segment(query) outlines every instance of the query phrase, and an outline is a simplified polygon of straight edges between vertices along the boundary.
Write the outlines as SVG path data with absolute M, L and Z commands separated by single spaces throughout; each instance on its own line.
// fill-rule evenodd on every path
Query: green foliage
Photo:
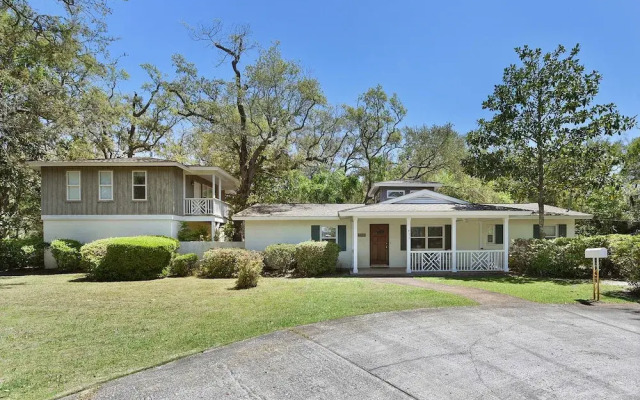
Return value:
M 236 273 L 237 277 L 235 287 L 238 289 L 244 289 L 256 287 L 262 272 L 263 264 L 262 255 L 258 252 L 247 251 L 242 257 L 237 267 Z
M 431 177 L 434 181 L 442 183 L 443 187 L 439 189 L 440 193 L 471 202 L 476 203 L 512 203 L 513 201 L 508 193 L 501 191 L 496 183 L 492 181 L 485 182 L 479 178 L 473 177 L 468 175 L 463 172 L 453 173 L 447 171 L 443 171 Z
M 191 228 L 186 222 L 181 222 L 181 226 L 178 232 L 177 237 L 179 241 L 206 241 L 211 239 L 208 230 L 205 225 L 200 225 L 195 228 Z
M 44 265 L 44 250 L 46 246 L 41 237 L 33 237 L 14 239 L 7 238 L 0 240 L 0 270 L 15 270 L 27 268 L 42 268 Z
M 308 277 L 316 276 L 333 273 L 336 269 L 340 248 L 337 244 L 331 242 L 321 241 L 308 241 L 297 244 L 296 248 L 295 256 L 296 268 L 296 273 L 301 276 Z
M 198 256 L 194 253 L 188 253 L 181 255 L 175 255 L 172 259 L 170 264 L 166 275 L 171 276 L 183 277 L 192 275 L 195 270 L 196 264 L 198 260 Z
M 229 220 L 221 227 L 223 235 L 224 235 L 225 241 L 230 241 L 234 239 L 235 237 L 236 228 L 233 222 L 234 221 Z
M 52 254 L 56 261 L 58 270 L 66 272 L 69 271 L 79 271 L 82 267 L 82 259 L 80 251 L 82 244 L 76 240 L 68 239 L 57 239 L 51 242 L 50 246 Z
M 296 268 L 296 260 L 295 255 L 297 246 L 293 244 L 274 244 L 266 247 L 264 251 L 264 260 L 265 268 L 283 274 L 292 271 Z
M 171 238 L 156 236 L 138 236 L 136 237 L 122 237 L 102 239 L 86 244 L 80 248 L 84 267 L 87 272 L 87 278 L 102 281 L 121 281 L 155 279 L 170 265 L 173 253 L 179 248 L 179 242 Z
M 530 276 L 560 278 L 590 278 L 592 269 L 591 260 L 584 257 L 584 253 L 587 248 L 600 247 L 608 248 L 609 258 L 601 260 L 601 277 L 617 278 L 621 277 L 637 285 L 638 279 L 638 267 L 640 263 L 640 237 L 629 235 L 603 235 L 587 237 L 583 236 L 572 238 L 558 238 L 553 240 L 535 239 L 517 239 L 511 248 L 509 261 L 510 269 L 514 272 Z

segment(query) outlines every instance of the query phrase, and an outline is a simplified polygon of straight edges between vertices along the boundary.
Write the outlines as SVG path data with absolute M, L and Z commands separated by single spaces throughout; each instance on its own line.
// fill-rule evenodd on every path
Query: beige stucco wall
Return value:
M 348 217 L 340 220 L 296 220 L 264 221 L 245 221 L 245 248 L 260 251 L 270 244 L 281 243 L 290 243 L 294 244 L 311 239 L 311 225 L 347 225 L 347 250 L 340 253 L 339 262 L 341 268 L 351 268 L 353 251 L 352 240 L 352 221 Z M 389 224 L 389 266 L 394 267 L 406 267 L 406 251 L 400 250 L 401 232 L 401 225 L 406 225 L 406 219 L 390 219 L 358 219 L 358 266 L 362 268 L 370 266 L 369 240 L 370 241 L 370 224 Z M 502 244 L 488 243 L 487 237 L 490 230 L 494 230 L 495 224 L 503 224 L 503 219 L 457 219 L 457 250 L 474 250 L 479 249 L 496 250 L 504 248 Z M 533 225 L 537 223 L 537 219 L 509 219 L 509 238 L 511 242 L 517 238 L 533 238 Z M 411 226 L 430 226 L 451 224 L 451 219 L 428 219 L 412 218 Z M 547 218 L 545 224 L 567 224 L 567 237 L 575 237 L 575 223 L 574 219 Z M 495 230 L 493 233 L 495 242 Z

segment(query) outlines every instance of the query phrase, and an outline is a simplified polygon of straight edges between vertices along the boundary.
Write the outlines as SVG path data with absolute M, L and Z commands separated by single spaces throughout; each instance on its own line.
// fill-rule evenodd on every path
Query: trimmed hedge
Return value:
M 264 253 L 264 265 L 266 269 L 272 270 L 284 274 L 295 269 L 296 267 L 296 262 L 295 255 L 297 246 L 293 244 L 274 244 L 266 247 Z
M 640 236 L 622 235 L 603 235 L 599 236 L 566 238 L 558 238 L 553 240 L 533 239 L 516 239 L 510 250 L 509 265 L 511 270 L 524 275 L 561 278 L 591 278 L 591 260 L 584 258 L 584 249 L 596 247 L 607 247 L 610 257 L 601 261 L 601 277 L 606 278 L 623 278 L 637 286 L 640 279 Z
M 28 237 L 16 239 L 6 238 L 0 240 L 0 270 L 15 270 L 27 268 L 44 268 L 44 252 L 46 244 L 41 237 Z
M 332 273 L 336 271 L 338 257 L 340 250 L 340 246 L 332 242 L 320 241 L 308 241 L 297 244 L 296 248 L 295 257 L 296 265 L 296 273 L 301 276 L 309 277 Z
M 89 279 L 105 281 L 132 280 L 139 280 L 154 279 L 161 275 L 163 270 L 169 266 L 173 253 L 179 248 L 179 242 L 172 238 L 156 236 L 138 236 L 136 237 L 120 237 L 97 240 L 81 247 L 81 252 L 83 265 Z
M 194 253 L 187 253 L 189 254 L 176 255 L 171 261 L 168 272 L 168 276 L 174 276 L 183 277 L 192 275 L 195 269 L 196 264 L 198 260 L 198 256 Z
M 236 284 L 236 288 L 247 288 L 256 286 L 260 275 L 262 271 L 263 261 L 262 253 L 258 252 L 235 248 L 222 248 L 220 249 L 212 249 L 205 252 L 198 269 L 198 276 L 204 278 L 237 278 Z
M 58 270 L 62 272 L 69 272 L 81 270 L 82 264 L 82 259 L 80 251 L 82 244 L 78 241 L 70 239 L 57 239 L 51 242 L 50 246 L 52 254 L 56 261 Z

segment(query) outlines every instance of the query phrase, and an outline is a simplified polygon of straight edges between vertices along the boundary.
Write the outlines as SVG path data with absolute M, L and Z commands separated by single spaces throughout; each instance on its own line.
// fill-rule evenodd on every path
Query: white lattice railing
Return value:
M 499 271 L 503 270 L 504 264 L 504 250 L 462 250 L 457 252 L 457 271 Z
M 228 204 L 218 199 L 210 198 L 184 198 L 184 215 L 213 215 L 223 217 L 228 217 Z
M 451 271 L 452 251 L 411 251 L 411 270 L 417 272 L 428 272 Z

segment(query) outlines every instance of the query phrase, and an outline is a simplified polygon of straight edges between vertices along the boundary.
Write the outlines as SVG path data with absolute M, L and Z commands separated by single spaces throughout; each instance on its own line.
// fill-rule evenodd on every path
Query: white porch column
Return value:
M 222 182 L 221 178 L 218 177 L 217 181 L 218 185 L 218 200 L 222 200 L 221 197 L 221 193 L 222 189 L 221 188 Z
M 352 228 L 352 239 L 353 245 L 352 243 L 353 252 L 352 269 L 354 274 L 358 274 L 358 230 L 357 217 L 353 217 Z
M 216 198 L 215 194 L 215 190 L 216 178 L 214 174 L 211 175 L 212 189 L 211 187 L 212 193 L 212 197 L 215 198 Z
M 504 257 L 504 271 L 507 272 L 509 271 L 508 261 L 509 253 L 509 218 L 505 216 L 503 223 L 503 235 Z
M 458 219 L 454 216 L 451 220 L 451 249 L 452 253 L 451 258 L 451 268 L 452 272 L 457 272 L 457 226 L 456 224 Z
M 412 272 L 411 263 L 411 218 L 407 216 L 406 223 L 406 273 L 410 274 Z

